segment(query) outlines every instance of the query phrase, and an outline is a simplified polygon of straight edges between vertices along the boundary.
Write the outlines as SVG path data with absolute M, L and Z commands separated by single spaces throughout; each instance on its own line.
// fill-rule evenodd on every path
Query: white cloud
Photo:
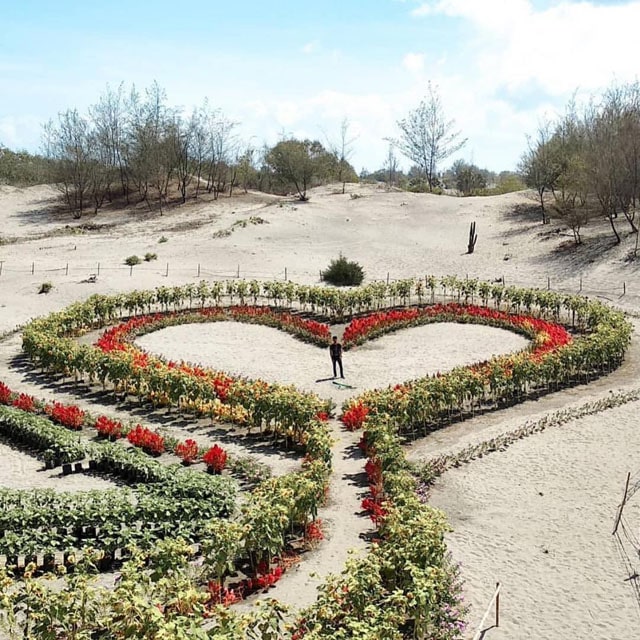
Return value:
M 15 149 L 29 148 L 33 150 L 38 148 L 42 131 L 41 122 L 36 116 L 5 116 L 0 118 L 0 144 Z
M 527 17 L 532 11 L 532 6 L 530 0 L 481 0 L 440 0 L 436 2 L 426 2 L 414 9 L 411 14 L 416 17 L 438 14 L 442 14 L 451 17 L 464 18 L 493 31 L 499 31 Z
M 422 72 L 424 68 L 425 58 L 425 54 L 407 53 L 402 60 L 402 64 L 404 68 L 411 72 L 416 73 Z
M 307 43 L 303 46 L 301 50 L 303 53 L 308 55 L 314 53 L 318 50 L 319 46 L 319 42 L 316 40 Z
M 411 13 L 417 15 L 438 14 L 467 21 L 475 28 L 478 39 L 470 56 L 470 61 L 478 75 L 491 86 L 516 90 L 534 84 L 543 90 L 555 95 L 565 94 L 579 87 L 585 90 L 598 90 L 612 81 L 614 77 L 622 81 L 634 80 L 638 72 L 637 59 L 637 26 L 640 22 L 640 1 L 636 0 L 622 4 L 598 4 L 591 2 L 561 2 L 546 9 L 536 10 L 531 0 L 482 0 L 441 0 L 422 4 Z

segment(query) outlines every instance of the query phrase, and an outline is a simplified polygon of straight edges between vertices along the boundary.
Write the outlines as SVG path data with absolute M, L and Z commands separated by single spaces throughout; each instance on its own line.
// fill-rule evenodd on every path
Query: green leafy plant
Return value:
M 168 239 L 165 235 L 161 236 L 158 242 L 162 244 L 168 242 Z
M 54 285 L 50 282 L 43 282 L 40 286 L 39 291 L 38 289 L 38 294 L 47 294 L 52 290 L 53 286 Z
M 155 253 L 147 252 L 144 257 L 144 260 L 147 262 L 157 260 L 157 254 Z
M 136 255 L 132 255 L 128 257 L 124 261 L 127 266 L 133 266 L 137 265 L 141 263 L 141 259 Z
M 332 260 L 328 268 L 322 274 L 322 280 L 331 284 L 338 286 L 356 286 L 361 284 L 364 278 L 364 269 L 356 262 L 347 260 L 347 258 L 341 254 L 339 258 Z

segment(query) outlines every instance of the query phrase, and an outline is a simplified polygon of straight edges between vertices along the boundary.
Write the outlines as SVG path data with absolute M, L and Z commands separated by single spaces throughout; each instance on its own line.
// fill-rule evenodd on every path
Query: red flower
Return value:
M 361 504 L 362 509 L 366 511 L 376 526 L 383 522 L 388 512 L 384 506 L 383 507 L 384 502 L 379 502 L 372 498 L 364 498 Z
M 362 428 L 370 409 L 360 402 L 347 409 L 343 414 L 340 419 L 349 431 L 353 431 Z
M 75 405 L 64 405 L 58 402 L 53 402 L 53 403 L 45 406 L 44 411 L 50 416 L 52 420 L 68 428 L 75 430 L 81 430 L 84 422 L 85 413 Z
M 306 540 L 313 542 L 317 542 L 323 540 L 324 536 L 321 528 L 322 526 L 322 521 L 318 519 L 311 522 L 306 525 L 305 530 L 304 536 Z
M 227 459 L 227 453 L 220 446 L 216 444 L 209 449 L 203 456 L 203 461 L 217 472 L 221 472 L 225 467 Z
M 21 393 L 17 398 L 13 400 L 12 405 L 17 408 L 23 411 L 30 412 L 34 412 L 36 408 L 35 403 L 34 397 L 24 393 Z
M 161 435 L 154 432 L 149 429 L 138 424 L 127 434 L 127 440 L 133 445 L 144 449 L 151 453 L 160 454 L 165 451 L 164 443 L 164 439 Z
M 12 393 L 9 387 L 5 383 L 0 382 L 0 404 L 9 405 L 11 402 Z
M 179 457 L 186 463 L 189 464 L 193 462 L 198 456 L 198 447 L 197 442 L 192 439 L 188 439 L 184 442 L 180 442 L 175 446 L 174 453 Z
M 111 437 L 118 439 L 122 437 L 122 425 L 119 421 L 113 420 L 105 416 L 99 416 L 94 425 L 99 434 L 105 437 Z

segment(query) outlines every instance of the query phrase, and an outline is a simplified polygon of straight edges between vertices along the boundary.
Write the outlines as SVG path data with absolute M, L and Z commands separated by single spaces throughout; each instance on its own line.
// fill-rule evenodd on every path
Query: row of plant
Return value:
M 116 394 L 127 394 L 147 399 L 156 405 L 176 406 L 184 411 L 242 425 L 250 431 L 254 428 L 271 431 L 274 438 L 283 439 L 286 447 L 292 442 L 304 446 L 311 436 L 308 431 L 316 416 L 327 413 L 330 409 L 330 403 L 319 399 L 315 394 L 298 391 L 295 387 L 230 377 L 225 373 L 183 363 L 164 362 L 161 358 L 152 357 L 127 343 L 111 339 L 99 342 L 101 349 L 78 343 L 71 337 L 65 337 L 64 328 L 67 324 L 63 312 L 31 322 L 23 331 L 23 348 L 33 361 L 46 370 L 77 378 L 87 377 L 104 385 L 112 384 Z
M 417 485 L 409 469 L 395 429 L 389 421 L 380 417 L 367 422 L 360 446 L 367 456 L 366 472 L 369 482 L 369 496 L 363 500 L 363 508 L 370 513 L 378 534 L 368 555 L 350 560 L 341 574 L 330 578 L 321 588 L 317 602 L 300 614 L 292 630 L 292 639 L 349 638 L 429 638 L 435 640 L 451 640 L 463 636 L 466 608 L 463 604 L 458 568 L 453 564 L 447 551 L 444 536 L 449 528 L 442 513 L 422 502 L 416 494 Z
M 563 327 L 532 317 L 506 314 L 500 311 L 461 305 L 434 305 L 433 311 L 407 310 L 374 316 L 370 322 L 366 318 L 355 326 L 354 335 L 390 331 L 397 325 L 406 326 L 416 323 L 453 320 L 480 322 L 519 330 L 532 338 L 533 343 L 529 349 L 518 353 L 495 357 L 488 361 L 467 367 L 457 367 L 448 372 L 396 385 L 387 389 L 367 391 L 343 404 L 342 422 L 350 429 L 359 429 L 368 415 L 389 415 L 396 421 L 400 430 L 415 437 L 478 410 L 507 404 L 566 385 L 583 382 L 611 370 L 620 364 L 630 341 L 632 328 L 622 314 L 597 303 L 591 303 L 584 334 L 573 339 Z
M 378 534 L 366 556 L 351 558 L 340 575 L 331 577 L 322 585 L 317 602 L 301 612 L 291 624 L 285 623 L 286 608 L 270 599 L 248 613 L 233 613 L 225 607 L 242 595 L 235 591 L 239 582 L 224 581 L 230 555 L 241 547 L 240 524 L 233 532 L 214 521 L 206 531 L 202 563 L 193 566 L 193 552 L 181 539 L 160 541 L 146 553 L 135 552 L 124 568 L 113 592 L 92 584 L 88 579 L 68 578 L 65 589 L 53 589 L 28 577 L 20 583 L 0 574 L 5 627 L 12 633 L 22 634 L 27 630 L 37 638 L 44 628 L 70 638 L 170 637 L 174 638 L 306 640 L 361 638 L 453 640 L 462 636 L 466 609 L 462 603 L 458 572 L 447 554 L 443 536 L 448 529 L 443 514 L 421 502 L 416 494 L 416 484 L 407 466 L 393 425 L 380 419 L 368 423 L 361 445 L 368 457 L 367 472 L 370 482 L 370 499 L 381 507 L 375 520 Z M 256 575 L 258 588 L 263 590 L 279 578 L 281 539 L 285 531 L 286 512 L 291 508 L 274 479 L 261 492 L 273 516 L 269 523 L 273 530 L 273 555 L 261 554 Z M 239 583 L 245 588 L 254 587 L 254 579 Z M 20 616 L 25 610 L 32 615 Z
M 112 442 L 79 443 L 83 454 L 96 461 L 96 469 L 120 476 L 132 481 L 144 481 L 149 484 L 136 486 L 133 490 L 62 494 L 50 501 L 51 491 L 43 490 L 5 492 L 0 501 L 6 511 L 0 523 L 0 554 L 5 554 L 12 564 L 20 554 L 32 559 L 41 556 L 44 562 L 55 552 L 75 553 L 79 548 L 94 547 L 107 555 L 101 568 L 108 568 L 117 551 L 135 545 L 145 549 L 166 536 L 181 537 L 189 542 L 200 542 L 205 563 L 215 556 L 219 570 L 216 576 L 220 584 L 242 559 L 246 560 L 249 575 L 257 575 L 258 566 L 273 565 L 275 557 L 287 550 L 290 540 L 302 534 L 308 538 L 320 504 L 325 500 L 328 484 L 328 466 L 324 461 L 307 458 L 301 471 L 277 478 L 265 480 L 245 500 L 240 514 L 232 520 L 219 519 L 231 514 L 233 507 L 233 484 L 229 478 L 196 473 L 179 465 L 164 466 L 133 449 L 125 449 Z M 61 436 L 70 432 L 49 422 L 47 418 L 27 413 L 13 407 L 0 407 L 0 429 L 13 440 L 26 441 L 19 433 L 35 431 L 46 423 Z
M 211 473 L 220 473 L 228 466 L 230 472 L 251 486 L 269 477 L 270 471 L 267 465 L 258 462 L 249 456 L 229 456 L 223 448 L 216 444 L 210 447 L 202 447 L 194 440 L 190 438 L 182 441 L 138 424 L 125 424 L 119 420 L 103 415 L 95 416 L 75 405 L 67 405 L 55 401 L 47 403 L 37 399 L 28 394 L 14 392 L 4 383 L 0 382 L 0 405 L 12 406 L 26 412 L 47 416 L 53 422 L 74 431 L 85 429 L 94 429 L 100 437 L 114 441 L 124 438 L 132 445 L 152 455 L 158 455 L 168 451 L 174 454 L 187 466 L 202 460 Z M 80 444 L 80 440 L 43 424 L 30 437 L 28 444 L 37 448 L 48 467 L 53 468 L 62 464 L 80 460 L 87 456 L 88 450 Z M 55 444 L 43 450 L 40 442 L 47 433 L 52 434 L 46 442 Z
M 427 485 L 451 468 L 456 467 L 493 452 L 503 451 L 517 441 L 551 427 L 561 426 L 584 417 L 597 414 L 607 410 L 640 400 L 640 387 L 630 390 L 623 390 L 611 393 L 600 399 L 594 401 L 590 401 L 576 407 L 558 410 L 545 415 L 541 418 L 525 422 L 522 426 L 484 441 L 470 445 L 454 453 L 440 455 L 426 460 L 419 464 L 412 465 L 412 469 L 419 480 Z
M 202 281 L 181 286 L 161 287 L 151 290 L 138 290 L 112 295 L 93 295 L 87 301 L 71 305 L 63 318 L 65 334 L 83 330 L 88 326 L 104 326 L 124 316 L 148 315 L 155 311 L 175 311 L 235 304 L 258 306 L 258 302 L 279 307 L 284 306 L 334 317 L 366 312 L 399 305 L 434 303 L 447 300 L 488 306 L 559 319 L 561 313 L 572 322 L 587 318 L 592 307 L 589 300 L 583 296 L 559 293 L 544 289 L 524 288 L 453 276 L 439 277 L 428 275 L 423 278 L 409 278 L 387 283 L 380 281 L 345 290 L 322 286 L 301 285 L 293 282 L 232 280 L 226 281 Z
M 535 341 L 533 350 L 538 356 L 571 342 L 571 335 L 562 325 L 526 315 L 513 314 L 474 305 L 464 305 L 457 303 L 447 303 L 421 307 L 414 307 L 377 312 L 352 319 L 345 329 L 343 336 L 343 347 L 347 349 L 391 332 L 437 322 L 451 322 L 480 324 L 508 329 L 522 334 Z
M 203 525 L 212 518 L 226 518 L 235 511 L 235 482 L 229 478 L 196 473 L 176 465 L 172 467 L 160 465 L 133 451 L 126 451 L 109 443 L 97 444 L 80 441 L 76 435 L 76 459 L 90 457 L 96 470 L 103 470 L 130 480 L 146 481 L 132 488 L 108 491 L 51 494 L 48 490 L 1 491 L 2 515 L 0 522 L 0 554 L 7 555 L 10 564 L 16 563 L 18 555 L 32 556 L 39 552 L 47 556 L 57 551 L 68 553 L 88 544 L 108 550 L 112 559 L 115 548 L 124 548 L 133 542 L 146 547 L 158 538 L 179 533 L 195 542 Z M 13 407 L 0 406 L 0 430 L 10 441 L 27 445 L 40 452 L 63 449 L 69 432 L 62 427 L 53 424 L 45 417 L 30 414 Z M 82 541 L 100 534 L 100 543 Z M 85 534 L 90 527 L 94 536 Z

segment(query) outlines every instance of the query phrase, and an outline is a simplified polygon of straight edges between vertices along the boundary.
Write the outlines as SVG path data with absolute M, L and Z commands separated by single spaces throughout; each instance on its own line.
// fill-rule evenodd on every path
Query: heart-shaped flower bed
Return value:
M 444 411 L 464 411 L 469 404 L 473 408 L 475 402 L 487 403 L 488 397 L 511 379 L 520 380 L 519 372 L 526 364 L 541 365 L 547 355 L 571 343 L 571 335 L 564 327 L 546 320 L 477 306 L 452 303 L 367 314 L 353 319 L 344 332 L 345 349 L 399 329 L 437 323 L 481 324 L 523 334 L 533 342 L 530 347 L 471 366 L 455 368 L 450 374 L 437 375 L 429 387 L 434 398 L 440 398 L 439 404 L 431 401 L 431 417 L 437 417 Z M 196 365 L 170 360 L 166 363 L 131 344 L 133 338 L 171 325 L 216 320 L 235 320 L 252 322 L 285 329 L 294 335 L 325 345 L 329 334 L 329 326 L 265 308 L 259 313 L 247 313 L 245 308 L 232 307 L 228 310 L 216 308 L 181 314 L 158 314 L 134 318 L 105 332 L 97 344 L 103 352 L 129 354 L 136 368 L 159 371 L 163 368 L 177 370 L 188 376 L 208 380 L 220 401 L 206 406 L 216 418 L 231 419 L 242 422 L 247 420 L 241 405 L 234 402 L 234 390 L 240 379 Z M 407 412 L 411 389 L 429 386 L 424 380 L 395 386 L 390 396 L 389 391 L 370 392 L 346 405 L 344 421 L 349 429 L 361 426 L 364 405 L 369 409 L 385 402 L 388 408 L 425 421 L 424 407 L 421 414 Z M 384 372 L 385 364 L 380 352 L 365 352 L 354 355 L 351 365 L 364 379 L 368 379 L 367 368 Z M 189 326 L 176 327 L 166 342 L 174 344 L 176 349 L 185 349 L 180 346 L 198 339 L 198 333 L 189 332 Z M 307 354 L 311 377 L 323 366 L 319 356 Z M 412 352 L 447 349 L 447 344 L 431 344 Z M 446 333 L 453 339 L 468 327 L 460 327 Z M 194 359 L 205 350 L 198 344 L 193 353 Z M 239 330 L 236 337 L 239 342 L 247 331 Z M 285 366 L 288 355 L 285 351 L 281 366 Z M 154 341 L 146 341 L 145 345 L 153 349 Z M 215 349 L 215 339 L 206 342 Z M 504 345 L 509 352 L 509 340 L 503 340 Z M 236 406 L 235 413 L 229 411 L 229 406 Z M 428 373 L 424 368 L 417 375 Z M 276 377 L 279 370 L 276 359 Z M 257 357 L 253 348 L 252 357 Z
M 448 294 L 473 300 L 474 294 L 514 309 L 534 307 L 539 315 L 573 317 L 587 330 L 586 336 L 558 346 L 550 326 L 544 331 L 532 318 L 521 321 L 518 330 L 535 341 L 530 349 L 438 377 L 415 381 L 399 388 L 369 393 L 353 406 L 367 419 L 361 447 L 369 459 L 366 469 L 371 494 L 364 505 L 376 523 L 378 538 L 367 556 L 350 560 L 341 576 L 329 580 L 321 590 L 317 603 L 304 611 L 290 631 L 282 630 L 282 638 L 333 637 L 336 629 L 356 628 L 369 638 L 392 634 L 437 637 L 431 631 L 445 629 L 448 638 L 460 627 L 459 587 L 455 572 L 447 562 L 444 517 L 419 501 L 396 432 L 413 421 L 432 420 L 435 410 L 453 414 L 471 408 L 482 398 L 496 402 L 541 386 L 583 381 L 620 363 L 629 341 L 630 327 L 619 313 L 578 297 L 565 297 L 549 292 L 526 291 L 447 277 L 440 281 Z M 88 375 L 123 392 L 188 409 L 202 408 L 208 403 L 242 408 L 242 414 L 235 417 L 251 426 L 267 425 L 285 436 L 296 433 L 311 454 L 302 473 L 270 480 L 254 492 L 243 510 L 244 525 L 213 520 L 205 534 L 211 545 L 204 552 L 214 577 L 209 590 L 212 602 L 230 602 L 236 597 L 222 581 L 233 562 L 233 550 L 242 548 L 256 568 L 258 588 L 271 584 L 278 574 L 269 563 L 294 520 L 304 525 L 318 504 L 326 485 L 330 441 L 318 418 L 318 399 L 281 386 L 250 382 L 187 365 L 163 363 L 127 345 L 104 353 L 73 341 L 73 336 L 93 325 L 104 326 L 125 309 L 132 313 L 181 300 L 219 301 L 225 289 L 230 296 L 260 295 L 260 283 L 205 283 L 176 291 L 136 292 L 115 297 L 98 296 L 31 324 L 23 333 L 24 350 L 43 368 L 69 375 Z M 407 300 L 414 290 L 419 300 L 429 288 L 433 302 L 438 278 L 397 282 L 393 287 L 378 283 L 348 292 L 276 282 L 262 284 L 268 300 L 297 300 L 302 309 L 310 303 L 330 315 L 341 316 L 346 309 L 369 309 Z M 126 616 L 127 629 L 138 629 L 147 604 L 164 633 L 187 630 L 179 620 L 185 620 L 192 632 L 204 609 L 173 597 L 173 592 L 161 602 L 138 599 L 143 613 Z M 360 319 L 361 335 L 434 321 L 427 312 L 408 310 L 395 317 L 383 314 Z M 158 562 L 170 561 L 179 570 L 160 573 L 169 588 L 172 572 L 184 579 L 179 567 L 188 566 L 188 553 L 172 540 L 160 548 Z M 149 575 L 142 558 L 122 575 L 124 602 Z M 271 604 L 245 624 L 254 628 L 267 624 L 280 634 L 278 604 Z M 119 592 L 99 604 L 105 612 L 123 611 Z M 6 592 L 19 610 L 22 593 L 19 586 Z M 463 315 L 462 310 L 455 321 L 480 322 L 482 313 Z M 111 632 L 121 614 L 100 616 Z M 481 320 L 497 326 L 511 319 L 491 317 Z M 188 593 L 194 594 L 203 586 L 190 583 Z M 238 628 L 228 612 L 224 615 L 230 627 Z M 178 620 L 174 602 L 180 603 Z

